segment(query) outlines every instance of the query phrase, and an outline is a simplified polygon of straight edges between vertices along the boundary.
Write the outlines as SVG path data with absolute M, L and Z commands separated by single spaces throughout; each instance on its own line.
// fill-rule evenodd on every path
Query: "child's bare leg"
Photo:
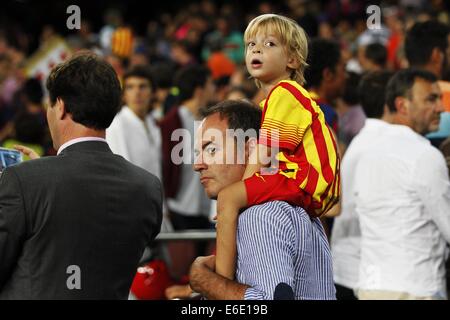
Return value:
M 236 243 L 237 225 L 239 210 L 247 205 L 247 195 L 244 182 L 240 181 L 229 186 L 221 191 L 218 196 L 217 209 L 218 213 L 216 251 L 216 272 L 221 275 L 229 279 L 234 279 L 236 264 Z

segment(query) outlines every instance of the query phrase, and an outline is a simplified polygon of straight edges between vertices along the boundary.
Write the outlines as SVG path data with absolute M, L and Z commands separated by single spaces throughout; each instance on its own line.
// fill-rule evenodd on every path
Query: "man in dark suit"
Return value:
M 110 124 L 120 107 L 121 92 L 120 84 L 114 71 L 110 65 L 94 55 L 81 54 L 58 66 L 52 71 L 47 81 L 50 104 L 47 110 L 47 118 L 57 156 L 28 161 L 4 170 L 0 179 L 0 299 L 126 299 L 140 259 L 145 248 L 159 232 L 162 218 L 161 209 L 162 194 L 160 182 L 156 177 L 111 152 L 105 140 L 105 130 Z

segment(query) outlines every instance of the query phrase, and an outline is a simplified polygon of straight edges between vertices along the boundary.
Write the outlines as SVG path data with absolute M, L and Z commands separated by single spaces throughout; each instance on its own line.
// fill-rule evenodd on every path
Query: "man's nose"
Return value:
M 443 99 L 441 98 L 439 99 L 438 99 L 436 103 L 437 103 L 435 110 L 435 112 L 439 113 L 439 114 L 445 111 L 445 108 L 443 103 Z
M 206 164 L 204 162 L 201 154 L 194 158 L 194 162 L 193 167 L 194 171 L 200 172 L 201 171 L 207 168 Z

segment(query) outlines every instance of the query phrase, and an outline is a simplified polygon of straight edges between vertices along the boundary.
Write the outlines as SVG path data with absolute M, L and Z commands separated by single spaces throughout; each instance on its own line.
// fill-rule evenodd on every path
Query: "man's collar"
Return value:
M 70 140 L 63 144 L 58 150 L 57 155 L 59 155 L 62 151 L 68 147 L 73 145 L 77 143 L 91 141 L 97 141 L 107 143 L 107 142 L 104 138 L 96 137 L 80 137 L 82 138 L 78 138 Z

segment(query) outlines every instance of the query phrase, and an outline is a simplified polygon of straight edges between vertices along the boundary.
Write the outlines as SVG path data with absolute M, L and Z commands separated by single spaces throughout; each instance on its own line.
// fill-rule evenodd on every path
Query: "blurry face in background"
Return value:
M 224 18 L 219 18 L 216 23 L 216 28 L 224 35 L 228 35 L 229 31 L 229 26 L 227 20 L 223 19 Z
M 152 97 L 152 89 L 149 80 L 145 78 L 133 77 L 133 76 L 126 79 L 124 83 L 124 90 L 123 97 L 125 104 L 129 107 L 134 111 L 140 114 L 145 113 L 149 110 L 150 106 L 150 102 Z
M 171 48 L 171 57 L 173 61 L 174 61 L 181 66 L 185 66 L 186 65 L 192 61 L 192 58 L 190 54 L 187 50 L 187 49 L 177 44 L 173 44 Z
M 321 22 L 319 26 L 319 37 L 324 39 L 328 39 L 330 40 L 334 39 L 334 35 L 333 30 L 331 26 L 328 22 Z
M 143 53 L 135 53 L 133 54 L 132 54 L 129 60 L 129 63 L 128 68 L 132 68 L 133 66 L 140 65 L 150 65 L 148 57 Z
M 418 78 L 417 77 L 411 90 L 410 97 L 406 99 L 409 113 L 409 124 L 412 129 L 419 134 L 424 135 L 430 132 L 436 131 L 439 129 L 440 117 L 440 113 L 444 111 L 441 92 L 437 82 L 432 83 L 423 79 Z

